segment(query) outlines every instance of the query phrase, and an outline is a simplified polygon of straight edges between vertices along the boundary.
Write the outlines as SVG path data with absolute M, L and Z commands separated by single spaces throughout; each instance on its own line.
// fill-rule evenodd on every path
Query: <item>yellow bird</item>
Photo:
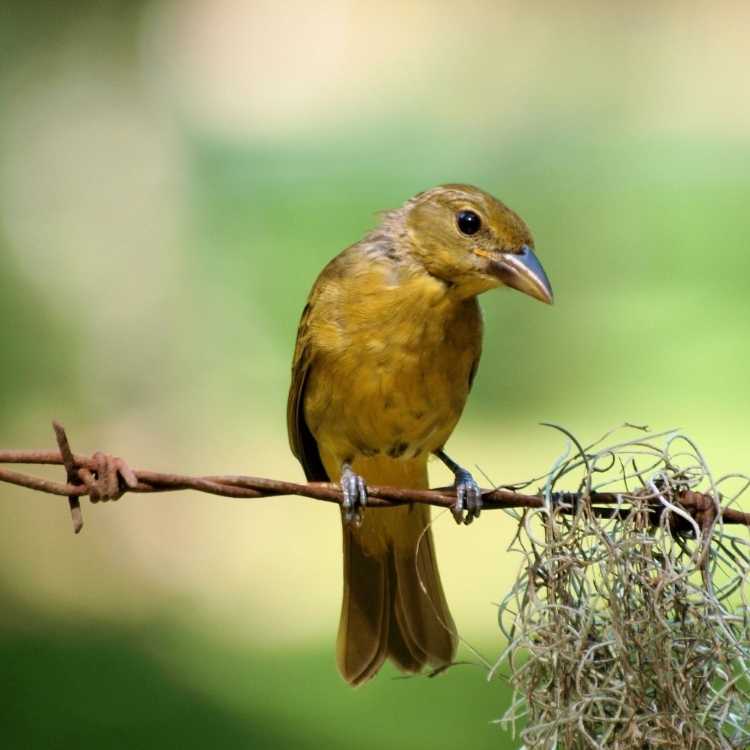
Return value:
M 418 489 L 428 489 L 427 460 L 433 454 L 440 458 L 455 474 L 456 500 L 454 517 L 467 523 L 480 514 L 482 493 L 471 475 L 442 451 L 461 414 L 477 368 L 481 350 L 482 318 L 476 295 L 496 287 L 509 286 L 551 304 L 551 285 L 534 253 L 532 235 L 521 217 L 487 193 L 469 185 L 449 184 L 420 193 L 395 210 L 385 213 L 381 225 L 333 259 L 317 278 L 301 317 L 293 362 L 288 407 L 288 428 L 291 447 L 310 481 L 340 481 L 344 500 L 342 510 L 344 571 L 343 601 L 337 644 L 337 665 L 345 680 L 355 686 L 374 676 L 387 657 L 406 673 L 445 666 L 454 659 L 457 635 L 440 580 L 426 505 L 361 510 L 366 504 L 366 483 Z

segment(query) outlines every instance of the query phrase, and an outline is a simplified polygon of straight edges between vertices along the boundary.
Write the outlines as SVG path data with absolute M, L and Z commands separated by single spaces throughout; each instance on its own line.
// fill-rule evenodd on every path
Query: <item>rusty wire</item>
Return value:
M 512 703 L 500 722 L 520 734 L 525 750 L 556 750 L 669 748 L 695 750 L 736 750 L 750 746 L 750 541 L 747 530 L 726 527 L 727 512 L 750 487 L 750 478 L 738 474 L 715 479 L 700 452 L 690 438 L 673 432 L 658 436 L 643 435 L 608 446 L 603 442 L 584 448 L 571 436 L 570 451 L 561 457 L 546 477 L 543 506 L 511 512 L 519 527 L 511 548 L 522 556 L 518 578 L 499 606 L 499 625 L 508 644 L 490 674 L 508 678 L 514 690 Z M 575 478 L 584 491 L 596 492 L 619 487 L 628 499 L 617 514 L 595 514 L 587 503 L 577 503 L 564 515 L 564 503 L 549 503 L 558 482 Z M 686 512 L 685 498 L 718 499 L 699 511 Z M 655 519 L 656 505 L 664 511 Z
M 52 422 L 59 450 L 0 450 L 0 464 L 61 465 L 65 467 L 67 481 L 64 483 L 0 467 L 0 482 L 68 498 L 76 534 L 82 529 L 83 521 L 79 499 L 87 495 L 92 502 L 116 500 L 127 492 L 146 493 L 191 490 L 236 499 L 255 499 L 286 495 L 295 495 L 338 504 L 342 503 L 341 487 L 337 484 L 316 482 L 302 483 L 241 475 L 195 476 L 131 469 L 122 458 L 99 452 L 89 457 L 72 453 L 64 427 L 57 422 Z M 541 492 L 529 494 L 519 491 L 546 476 L 518 485 L 482 490 L 483 509 L 544 509 L 551 500 L 559 504 L 562 513 L 572 513 L 584 498 L 592 513 L 605 517 L 622 515 L 634 496 L 631 491 L 617 492 L 581 487 L 578 492 Z M 703 518 L 708 510 L 712 518 L 717 512 L 725 523 L 750 525 L 750 514 L 716 503 L 710 494 L 693 492 L 686 488 L 675 496 L 675 505 L 667 514 L 674 526 L 687 524 L 686 518 Z M 443 487 L 430 490 L 414 490 L 392 487 L 368 485 L 368 503 L 369 507 L 388 507 L 410 503 L 426 504 L 450 509 L 456 502 L 453 487 Z M 652 522 L 657 523 L 666 508 L 652 497 L 650 504 Z

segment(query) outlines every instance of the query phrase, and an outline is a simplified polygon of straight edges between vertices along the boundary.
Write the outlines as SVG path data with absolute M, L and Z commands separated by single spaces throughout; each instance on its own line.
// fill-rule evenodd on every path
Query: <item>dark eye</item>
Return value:
M 461 210 L 456 216 L 457 225 L 460 232 L 466 235 L 472 235 L 479 231 L 481 227 L 481 220 L 478 214 L 470 210 Z

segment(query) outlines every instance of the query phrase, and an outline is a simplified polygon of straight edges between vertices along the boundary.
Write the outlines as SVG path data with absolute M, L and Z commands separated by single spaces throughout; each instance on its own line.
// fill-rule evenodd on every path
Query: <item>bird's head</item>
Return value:
M 533 240 L 529 229 L 518 215 L 502 203 L 482 190 L 468 185 L 452 184 L 440 186 L 419 194 L 406 203 L 401 216 L 412 255 L 429 273 L 447 283 L 463 296 L 470 296 L 501 286 L 512 287 L 546 303 L 552 303 L 553 295 L 550 283 L 533 250 Z

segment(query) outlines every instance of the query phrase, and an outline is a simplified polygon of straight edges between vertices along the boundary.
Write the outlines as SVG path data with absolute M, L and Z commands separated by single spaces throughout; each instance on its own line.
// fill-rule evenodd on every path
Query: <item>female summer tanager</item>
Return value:
M 340 481 L 344 498 L 342 510 L 344 570 L 343 602 L 337 644 L 337 664 L 342 675 L 352 686 L 368 680 L 388 657 L 404 672 L 417 672 L 428 666 L 439 668 L 453 661 L 457 637 L 439 577 L 426 504 L 361 510 L 366 503 L 366 483 L 423 489 L 428 488 L 427 459 L 435 453 L 456 476 L 455 518 L 469 522 L 480 513 L 482 493 L 473 478 L 442 451 L 460 416 L 476 371 L 481 351 L 482 323 L 477 294 L 507 285 L 549 304 L 553 300 L 550 284 L 534 253 L 531 232 L 518 215 L 490 195 L 472 186 L 455 184 L 441 186 L 416 195 L 399 208 L 385 214 L 379 227 L 335 257 L 317 278 L 301 317 L 294 356 L 287 417 L 291 446 L 309 481 Z

